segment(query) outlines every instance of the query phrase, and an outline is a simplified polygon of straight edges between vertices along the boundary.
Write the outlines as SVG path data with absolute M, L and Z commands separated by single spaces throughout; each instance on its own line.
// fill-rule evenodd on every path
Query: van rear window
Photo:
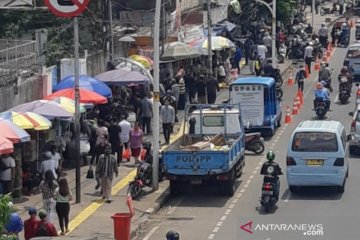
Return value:
M 360 58 L 360 49 L 349 49 L 347 53 L 347 56 L 346 57 L 350 59 L 353 58 Z
M 338 151 L 338 147 L 336 135 L 335 133 L 317 132 L 299 132 L 295 134 L 292 145 L 292 149 L 293 151 L 302 152 L 336 152 Z

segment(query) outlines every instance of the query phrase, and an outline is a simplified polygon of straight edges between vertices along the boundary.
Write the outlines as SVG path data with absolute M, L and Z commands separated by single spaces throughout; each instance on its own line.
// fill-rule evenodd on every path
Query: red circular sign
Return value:
M 59 17 L 69 18 L 78 16 L 86 9 L 88 5 L 90 0 L 44 0 L 45 4 L 51 12 L 55 15 Z

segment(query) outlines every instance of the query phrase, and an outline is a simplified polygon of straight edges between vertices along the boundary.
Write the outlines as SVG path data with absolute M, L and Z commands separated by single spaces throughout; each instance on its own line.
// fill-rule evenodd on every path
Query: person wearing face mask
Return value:
M 112 182 L 115 174 L 116 178 L 118 175 L 118 169 L 117 160 L 114 155 L 111 154 L 111 144 L 106 144 L 104 154 L 101 154 L 98 161 L 96 169 L 96 174 L 98 174 L 101 180 L 102 196 L 103 200 L 105 198 L 107 203 L 111 203 L 111 192 Z

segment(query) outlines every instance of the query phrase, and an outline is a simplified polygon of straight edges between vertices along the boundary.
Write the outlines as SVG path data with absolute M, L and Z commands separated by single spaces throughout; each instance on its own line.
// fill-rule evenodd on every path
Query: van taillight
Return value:
M 359 96 L 360 96 L 360 89 L 358 89 L 356 95 Z
M 287 166 L 291 166 L 296 165 L 296 163 L 294 159 L 295 158 L 289 157 L 287 155 L 286 160 L 286 162 Z
M 344 158 L 336 158 L 335 163 L 334 161 L 334 166 L 344 166 Z
M 354 131 L 352 132 L 356 131 L 356 122 L 354 119 L 351 123 L 351 131 Z

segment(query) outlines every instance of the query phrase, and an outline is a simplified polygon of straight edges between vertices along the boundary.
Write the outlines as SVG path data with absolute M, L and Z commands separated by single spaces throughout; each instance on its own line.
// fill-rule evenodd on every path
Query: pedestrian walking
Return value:
M 54 221 L 55 209 L 55 207 L 56 203 L 54 198 L 56 187 L 57 189 L 58 185 L 53 174 L 53 171 L 49 170 L 45 172 L 45 176 L 44 180 L 42 180 L 39 187 L 42 193 L 43 205 L 43 209 L 45 209 L 47 213 L 49 223 Z
M 125 116 L 121 116 L 124 118 L 120 121 L 119 126 L 121 128 L 120 137 L 120 148 L 119 152 L 121 155 L 121 160 L 123 155 L 124 149 L 128 149 L 129 147 L 129 135 L 131 130 L 131 126 L 130 122 L 128 122 L 126 117 Z M 126 160 L 129 161 L 130 161 L 130 158 Z
M 245 64 L 247 65 L 249 64 L 249 60 L 251 51 L 251 48 L 254 44 L 253 40 L 249 37 L 245 40 L 244 46 L 245 52 Z
M 149 98 L 145 95 L 142 99 L 140 103 L 140 114 L 141 118 L 142 128 L 145 134 L 147 135 L 151 133 L 151 119 L 153 115 L 152 103 L 151 102 Z
M 216 101 L 217 95 L 217 91 L 220 91 L 219 83 L 214 77 L 210 76 L 209 77 L 207 81 L 207 99 L 209 104 L 214 104 Z
M 308 42 L 310 43 L 306 43 L 306 47 L 304 53 L 304 60 L 309 72 L 310 75 L 311 73 L 311 64 L 313 57 L 313 49 L 312 44 L 313 46 L 312 42 Z
M 11 193 L 13 190 L 13 181 L 15 174 L 14 176 L 15 161 L 9 154 L 5 154 L 1 156 L 0 157 L 0 183 L 3 185 L 4 191 L 3 193 L 6 194 Z
M 176 105 L 178 108 L 179 104 L 180 87 L 177 81 L 176 80 L 174 81 L 171 82 L 171 87 L 172 95 L 175 97 L 176 101 Z M 176 79 L 176 77 L 174 78 Z
M 344 7 L 345 1 L 343 0 L 338 0 L 338 2 L 337 2 L 339 5 L 339 11 L 340 15 L 343 15 L 344 13 Z
M 111 147 L 108 143 L 105 147 L 105 153 L 101 155 L 100 155 L 96 170 L 97 174 L 101 177 L 102 198 L 105 199 L 107 203 L 111 203 L 111 194 L 112 182 L 115 174 L 116 178 L 118 175 L 118 168 L 116 158 L 111 153 Z
M 58 171 L 59 166 L 58 165 L 58 161 L 53 158 L 52 159 L 52 154 L 50 151 L 46 151 L 46 152 L 42 154 L 42 160 L 40 166 L 39 171 L 43 178 L 45 177 L 46 172 L 50 170 L 53 174 L 54 178 L 57 179 L 58 177 L 57 173 Z
M 120 152 L 121 148 L 120 150 L 121 141 L 120 140 L 121 128 L 118 123 L 118 119 L 115 117 L 114 117 L 111 122 L 111 124 L 109 128 L 109 139 L 111 146 L 113 155 L 116 156 L 118 165 L 119 165 L 122 159 L 122 152 Z
M 295 81 L 297 82 L 298 86 L 298 90 L 301 90 L 302 93 L 304 89 L 304 82 L 306 77 L 306 73 L 304 69 L 304 65 L 301 64 L 296 74 Z
M 106 128 L 104 120 L 100 119 L 98 121 L 98 127 L 96 130 L 96 150 L 95 165 L 97 162 L 97 160 L 100 155 L 103 154 L 104 150 L 104 147 L 108 142 L 109 135 L 107 126 Z
M 261 76 L 262 68 L 262 62 L 260 58 L 261 58 L 260 55 L 256 58 L 254 65 L 255 65 L 254 69 L 255 71 L 255 75 L 257 76 Z
M 260 60 L 264 62 L 266 60 L 267 56 L 268 52 L 267 54 L 268 50 L 266 46 L 265 47 L 263 40 L 257 47 L 257 51 L 258 55 L 260 58 Z
M 68 182 L 66 178 L 60 178 L 59 181 L 59 187 L 56 189 L 55 194 L 56 206 L 56 210 L 58 217 L 60 227 L 61 231 L 60 235 L 64 235 L 69 232 L 68 224 L 69 224 L 70 203 L 71 200 L 72 202 L 72 193 L 70 189 L 69 188 Z
M 175 122 L 175 110 L 171 105 L 170 107 L 169 101 L 165 100 L 165 105 L 161 106 L 160 113 L 161 118 L 162 122 L 164 139 L 165 139 L 165 143 L 168 145 L 170 141 L 170 136 L 173 126 Z
M 221 63 L 220 61 L 218 68 L 218 83 L 226 83 L 226 72 L 225 68 L 222 61 Z
M 132 130 L 130 131 L 129 138 L 129 143 L 131 150 L 132 158 L 133 156 L 135 160 L 135 164 L 139 164 L 140 162 L 139 157 L 141 153 L 141 150 L 143 142 L 143 131 L 140 129 L 139 124 L 140 123 L 136 122 L 135 123 Z
M 178 122 L 177 111 L 177 109 L 176 100 L 174 96 L 172 96 L 172 93 L 170 89 L 169 91 L 168 89 L 167 94 L 164 98 L 164 102 L 167 101 L 169 101 L 170 106 L 172 106 L 174 108 L 175 112 L 175 122 Z
M 179 110 L 183 110 L 185 109 L 186 97 L 186 87 L 184 79 L 181 75 L 177 75 L 176 78 L 176 80 L 179 86 L 179 95 L 178 108 Z
M 199 79 L 196 85 L 197 85 L 197 95 L 198 103 L 201 104 L 205 104 L 207 103 L 207 99 L 206 88 L 207 87 L 205 81 L 205 77 L 204 75 L 200 75 Z
M 28 213 L 30 217 L 30 218 L 24 221 L 24 236 L 25 240 L 28 240 L 35 237 L 36 236 L 35 232 L 35 228 L 38 223 L 40 223 L 40 221 L 41 220 L 37 219 L 37 212 L 36 208 L 32 207 L 28 209 Z
M 54 224 L 48 220 L 48 214 L 46 210 L 45 209 L 41 209 L 38 214 L 40 221 L 35 227 L 35 236 L 37 237 L 54 236 L 58 236 L 58 233 Z
M 269 57 L 270 57 L 272 50 L 271 51 L 272 47 L 272 39 L 269 33 L 270 32 L 266 32 L 262 40 L 262 41 L 267 49 L 266 56 Z

